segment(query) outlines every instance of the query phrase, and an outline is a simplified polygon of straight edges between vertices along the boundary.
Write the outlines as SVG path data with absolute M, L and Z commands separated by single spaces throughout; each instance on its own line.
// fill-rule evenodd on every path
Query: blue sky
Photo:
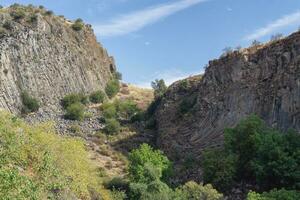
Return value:
M 247 46 L 255 39 L 263 42 L 269 40 L 270 36 L 277 33 L 282 33 L 286 35 L 298 29 L 300 25 L 300 0 L 294 0 L 55 0 L 0 0 L 0 4 L 5 6 L 15 3 L 42 5 L 60 15 L 64 15 L 70 19 L 82 18 L 87 23 L 92 24 L 99 40 L 108 50 L 110 54 L 115 57 L 119 71 L 123 74 L 124 81 L 144 86 L 149 86 L 151 81 L 157 78 L 163 78 L 169 83 L 187 76 L 200 73 L 209 60 L 219 57 L 225 47 Z

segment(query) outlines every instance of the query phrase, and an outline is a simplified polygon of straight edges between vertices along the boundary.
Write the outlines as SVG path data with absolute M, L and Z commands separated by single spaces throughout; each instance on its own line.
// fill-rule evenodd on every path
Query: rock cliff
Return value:
M 217 147 L 222 145 L 223 139 L 223 129 L 226 127 L 231 127 L 235 125 L 243 118 L 253 113 L 258 115 L 264 119 L 268 125 L 284 130 L 291 128 L 300 131 L 300 31 L 286 38 L 268 43 L 264 45 L 255 46 L 230 53 L 222 58 L 211 61 L 202 78 L 198 77 L 194 77 L 174 83 L 168 90 L 161 101 L 156 111 L 156 117 L 158 132 L 158 146 L 174 159 L 181 161 L 192 155 L 199 158 L 202 150 L 208 147 Z
M 9 110 L 14 113 L 18 113 L 22 105 L 20 94 L 22 91 L 26 91 L 31 95 L 38 99 L 44 108 L 57 109 L 60 99 L 68 93 L 77 92 L 89 93 L 96 90 L 102 90 L 115 72 L 115 68 L 114 59 L 108 55 L 107 51 L 98 43 L 90 25 L 84 25 L 81 21 L 82 25 L 81 30 L 75 30 L 72 28 L 73 22 L 67 20 L 62 16 L 56 16 L 50 11 L 46 11 L 43 7 L 38 8 L 31 6 L 25 6 L 14 5 L 10 7 L 0 9 L 0 107 Z

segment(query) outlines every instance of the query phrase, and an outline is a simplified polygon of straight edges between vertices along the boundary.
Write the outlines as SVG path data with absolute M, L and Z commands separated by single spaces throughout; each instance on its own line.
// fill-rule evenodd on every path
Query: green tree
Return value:
M 146 174 L 145 170 L 145 166 L 147 163 L 151 163 L 152 165 L 160 170 L 161 170 L 163 178 L 165 181 L 167 179 L 171 172 L 171 163 L 166 156 L 164 156 L 162 152 L 159 150 L 155 150 L 150 146 L 147 144 L 142 144 L 139 149 L 136 149 L 132 151 L 129 155 L 129 162 L 130 160 L 129 169 L 130 177 L 133 182 L 145 183 L 149 182 L 148 178 L 150 178 L 144 174 Z
M 151 83 L 151 85 L 154 91 L 154 94 L 155 98 L 159 98 L 162 97 L 167 90 L 167 87 L 163 79 L 157 79 Z
M 281 189 L 280 190 L 274 189 L 269 192 L 265 192 L 261 194 L 257 193 L 252 191 L 248 193 L 247 198 L 247 200 L 296 200 L 300 199 L 300 192 L 295 190 L 291 190 Z
M 212 185 L 208 184 L 208 185 L 199 184 L 195 183 L 197 182 L 191 181 L 189 182 L 188 182 L 176 189 L 175 194 L 175 200 L 219 200 L 223 199 L 223 195 L 213 188 Z
M 251 162 L 254 157 L 256 153 L 256 142 L 255 138 L 258 133 L 264 134 L 267 130 L 265 125 L 263 121 L 259 117 L 252 115 L 245 119 L 240 122 L 236 127 L 232 128 L 225 129 L 225 147 L 229 154 L 233 154 L 237 156 L 237 173 L 239 179 L 243 178 L 250 179 L 254 177 L 254 173 L 252 167 Z
M 236 174 L 236 167 L 237 157 L 234 155 L 229 155 L 224 152 L 224 150 L 220 150 L 212 149 L 214 150 L 209 150 L 205 152 L 204 151 L 203 160 L 203 173 L 204 171 L 203 178 L 205 183 L 210 183 L 219 190 L 221 191 L 225 191 L 231 188 L 232 185 L 234 181 Z

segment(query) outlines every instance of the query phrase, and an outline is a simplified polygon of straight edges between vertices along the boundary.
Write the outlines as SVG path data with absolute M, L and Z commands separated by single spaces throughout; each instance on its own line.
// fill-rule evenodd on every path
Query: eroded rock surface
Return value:
M 290 128 L 300 131 L 300 33 L 298 32 L 284 39 L 260 46 L 233 52 L 228 55 L 217 60 L 211 61 L 202 79 L 189 78 L 186 80 L 175 83 L 168 89 L 156 112 L 156 117 L 158 129 L 158 146 L 176 161 L 182 161 L 190 155 L 200 158 L 202 152 L 205 148 L 221 146 L 223 141 L 223 131 L 225 127 L 230 127 L 234 126 L 243 118 L 253 113 L 258 115 L 264 119 L 268 125 L 278 128 L 284 131 Z M 181 112 L 186 110 L 184 107 L 189 107 L 187 112 Z
M 90 25 L 85 25 L 82 30 L 78 31 L 73 30 L 71 26 L 74 23 L 60 17 L 45 13 L 44 9 L 26 7 L 22 9 L 26 13 L 24 18 L 16 20 L 11 16 L 12 8 L 5 8 L 0 10 L 0 26 L 2 34 L 0 34 L 0 107 L 9 110 L 14 113 L 18 113 L 22 105 L 20 97 L 20 93 L 25 90 L 40 101 L 43 108 L 51 109 L 55 110 L 59 104 L 59 100 L 68 93 L 77 92 L 89 93 L 96 90 L 103 89 L 112 76 L 115 71 L 115 66 L 113 58 L 109 56 L 106 50 L 98 43 Z

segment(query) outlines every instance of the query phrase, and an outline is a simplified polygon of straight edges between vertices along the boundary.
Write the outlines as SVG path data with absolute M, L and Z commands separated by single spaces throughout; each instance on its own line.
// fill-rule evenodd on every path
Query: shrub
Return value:
M 3 24 L 3 28 L 7 29 L 8 30 L 12 30 L 13 29 L 12 22 L 11 21 L 7 21 Z
M 117 109 L 115 104 L 114 103 L 106 102 L 108 103 L 103 103 L 100 108 L 102 112 L 102 114 L 105 119 L 116 118 L 117 116 Z
M 194 106 L 196 102 L 196 99 L 193 95 L 192 97 L 188 97 L 182 100 L 182 101 L 179 106 L 180 115 L 181 114 L 185 114 L 189 112 Z
M 105 124 L 104 131 L 108 134 L 115 134 L 119 133 L 121 127 L 119 122 L 115 119 L 111 118 L 113 119 L 107 119 L 105 120 Z
M 196 182 L 191 181 L 189 182 L 188 182 L 176 189 L 175 194 L 175 199 L 178 200 L 206 200 L 204 199 L 213 200 L 219 200 L 223 199 L 223 195 L 213 188 L 212 185 L 208 184 L 208 185 L 197 184 Z
M 33 23 L 37 21 L 38 17 L 36 14 L 32 14 L 29 19 L 30 22 Z
M 26 14 L 25 14 L 24 10 L 20 8 L 18 8 L 14 9 L 10 14 L 12 18 L 13 17 L 14 20 L 20 20 L 24 18 Z
M 295 190 L 291 190 L 279 189 L 281 190 L 274 189 L 269 192 L 265 192 L 261 194 L 254 192 L 249 192 L 247 196 L 247 200 L 293 200 L 300 199 L 300 192 Z
M 66 119 L 75 120 L 83 120 L 84 118 L 84 106 L 80 103 L 76 102 L 78 103 L 74 103 L 70 105 L 66 108 L 66 112 L 65 117 Z
M 97 177 L 95 167 L 88 158 L 88 153 L 86 152 L 84 142 L 78 139 L 63 137 L 55 133 L 52 125 L 48 123 L 34 126 L 29 126 L 17 118 L 9 114 L 0 112 L 0 139 L 1 143 L 0 160 L 0 195 L 1 199 L 31 199 L 35 200 L 42 199 L 53 196 L 61 191 L 71 191 L 77 198 L 84 199 L 90 199 L 89 188 L 95 188 L 100 193 L 98 182 L 100 181 Z
M 90 101 L 93 103 L 103 103 L 104 99 L 105 101 L 105 96 L 104 92 L 100 91 L 95 91 L 97 92 L 93 92 L 89 97 Z
M 129 120 L 136 114 L 141 110 L 137 107 L 137 106 L 135 102 L 131 100 L 125 100 L 121 101 L 119 100 L 114 102 L 117 108 L 118 115 L 119 117 L 124 119 Z
M 203 160 L 203 178 L 205 183 L 210 183 L 219 190 L 221 191 L 225 191 L 231 188 L 232 184 L 233 184 L 236 172 L 236 157 L 233 155 L 226 155 L 223 150 L 209 150 L 205 152 L 204 151 Z
M 163 79 L 158 80 L 157 78 L 156 80 L 151 83 L 151 85 L 154 91 L 154 94 L 155 98 L 159 98 L 162 97 L 167 90 L 167 87 Z
M 4 37 L 6 34 L 6 30 L 1 27 L 0 28 L 0 38 Z
M 284 187 L 290 189 L 300 189 L 300 138 L 299 134 L 291 132 L 292 133 L 283 134 L 273 131 L 267 134 L 260 134 L 256 136 L 256 145 L 257 143 L 256 156 L 252 160 L 253 171 L 255 172 L 257 182 L 264 188 L 267 189 Z
M 119 92 L 120 88 L 120 84 L 118 80 L 116 79 L 109 81 L 106 86 L 105 91 L 108 97 L 111 98 L 113 97 Z
M 77 93 L 73 93 L 68 95 L 67 95 L 62 99 L 61 103 L 64 109 L 65 107 L 65 109 L 72 104 L 76 103 L 80 103 L 84 104 L 84 105 L 88 103 L 88 97 L 81 93 L 75 94 Z
M 72 25 L 73 30 L 78 31 L 82 30 L 84 28 L 84 24 L 82 20 L 83 19 L 77 19 Z
M 112 190 L 117 189 L 115 190 L 124 191 L 128 191 L 129 187 L 129 182 L 123 178 L 119 177 L 115 177 L 109 181 L 105 183 L 104 184 L 105 188 Z
M 25 114 L 30 112 L 34 112 L 38 111 L 39 107 L 39 103 L 38 100 L 30 96 L 27 91 L 23 91 L 21 94 L 21 98 L 23 105 L 22 112 Z
M 122 80 L 122 74 L 119 72 L 115 72 L 115 79 L 120 80 Z
M 172 165 L 171 163 L 166 156 L 164 156 L 162 152 L 159 150 L 155 150 L 150 146 L 147 144 L 142 144 L 139 149 L 136 149 L 132 151 L 129 155 L 129 162 L 130 160 L 129 168 L 129 172 L 131 180 L 134 182 L 146 183 L 149 182 L 149 176 L 145 176 L 146 172 L 145 171 L 145 167 L 147 163 L 149 163 L 162 172 L 163 179 L 165 180 L 169 177 L 171 173 Z
M 224 133 L 225 137 L 225 147 L 228 152 L 236 155 L 238 160 L 237 159 L 238 179 L 244 178 L 248 179 L 254 177 L 254 174 L 251 162 L 254 157 L 256 153 L 256 147 L 255 134 L 258 133 L 265 134 L 267 130 L 263 122 L 258 116 L 252 115 L 245 119 L 240 122 L 235 128 L 225 129 Z
M 49 10 L 48 9 L 45 13 L 45 15 L 49 15 L 49 16 L 53 15 L 53 11 Z

